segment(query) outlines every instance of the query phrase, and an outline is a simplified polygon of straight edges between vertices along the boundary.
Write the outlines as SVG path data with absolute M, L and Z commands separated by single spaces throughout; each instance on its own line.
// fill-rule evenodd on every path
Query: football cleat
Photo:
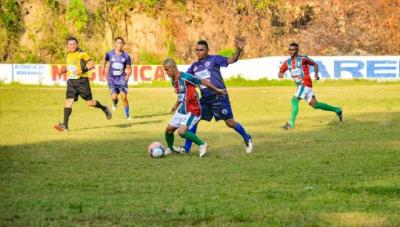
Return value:
M 132 121 L 133 120 L 132 117 L 128 116 L 126 119 L 128 120 L 126 121 Z
M 106 105 L 104 112 L 106 116 L 106 117 L 109 121 L 112 117 L 112 114 L 108 107 Z
M 294 129 L 294 125 L 293 127 L 288 121 L 287 123 L 284 123 L 286 124 L 282 126 L 282 129 L 287 130 Z
M 111 107 L 114 112 L 117 108 L 117 105 L 116 104 L 112 104 L 112 107 Z
M 174 153 L 175 152 L 181 154 L 186 154 L 187 153 L 185 149 L 186 148 L 173 146 Z
M 209 144 L 205 143 L 199 146 L 199 157 L 201 158 L 206 155 L 208 147 L 208 145 Z
M 172 152 L 171 148 L 167 147 L 164 153 L 164 155 L 168 155 L 172 154 Z
M 61 123 L 57 124 L 59 125 L 54 125 L 54 127 L 57 131 L 64 132 L 68 132 L 68 128 L 65 124 Z
M 337 114 L 338 117 L 340 122 L 342 122 L 343 118 L 343 113 L 342 108 L 339 108 L 340 110 Z
M 253 144 L 252 139 L 249 135 L 249 138 L 246 142 L 245 140 L 246 148 L 246 153 L 248 154 L 252 153 L 253 149 Z

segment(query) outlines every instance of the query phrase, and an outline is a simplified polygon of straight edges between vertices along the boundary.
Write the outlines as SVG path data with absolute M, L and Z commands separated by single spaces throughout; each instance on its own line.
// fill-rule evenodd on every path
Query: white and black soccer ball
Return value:
M 164 156 L 165 152 L 165 147 L 159 142 L 154 142 L 150 144 L 148 148 L 148 154 L 153 158 L 162 158 Z

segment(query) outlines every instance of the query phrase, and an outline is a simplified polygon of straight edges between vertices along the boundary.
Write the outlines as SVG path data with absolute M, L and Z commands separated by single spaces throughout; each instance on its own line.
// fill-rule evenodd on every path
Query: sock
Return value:
M 189 153 L 192 145 L 192 141 L 188 139 L 186 139 L 185 142 L 184 147 L 183 147 L 187 153 Z M 193 126 L 189 131 L 193 133 L 194 134 L 196 134 L 197 128 L 197 124 Z
M 119 100 L 117 99 L 119 98 L 115 99 L 112 100 L 114 105 L 117 105 Z
M 192 141 L 198 145 L 203 145 L 204 143 L 203 141 L 192 132 L 188 130 L 182 135 L 183 138 L 188 139 Z
M 103 110 L 104 112 L 106 108 L 106 107 L 102 105 L 99 101 L 96 100 L 96 103 L 95 108 L 98 108 Z
M 293 97 L 291 101 L 292 105 L 291 115 L 290 119 L 289 124 L 294 127 L 295 121 L 298 113 L 299 107 L 299 100 L 297 98 Z
M 72 108 L 65 107 L 64 110 L 64 120 L 63 124 L 68 128 L 68 126 L 69 116 L 70 116 L 72 112 Z
M 243 138 L 246 142 L 250 137 L 246 132 L 245 130 L 239 122 L 237 122 L 237 123 L 234 129 L 235 129 L 235 131 L 239 133 Z
M 165 137 L 167 144 L 167 146 L 171 149 L 173 149 L 174 138 L 174 134 L 172 132 L 171 134 L 167 132 L 165 132 Z
M 329 105 L 325 103 L 320 102 L 316 102 L 313 107 L 315 109 L 321 109 L 326 111 L 330 111 L 333 112 L 338 113 L 340 112 L 340 108 Z
M 130 116 L 129 111 L 129 106 L 125 106 L 127 107 L 124 107 L 126 117 L 128 118 Z

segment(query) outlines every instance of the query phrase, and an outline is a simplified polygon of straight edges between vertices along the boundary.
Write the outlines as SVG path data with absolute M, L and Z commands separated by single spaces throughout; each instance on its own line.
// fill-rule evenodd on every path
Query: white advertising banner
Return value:
M 363 79 L 386 80 L 400 80 L 400 56 L 311 56 L 310 58 L 317 62 L 319 66 L 319 74 L 322 79 Z M 0 64 L 0 82 L 6 83 L 17 82 L 24 84 L 66 85 L 66 74 L 60 74 L 61 65 L 52 64 Z M 256 80 L 264 78 L 272 79 L 276 79 L 281 65 L 289 57 L 285 56 L 270 57 L 241 60 L 225 68 L 221 68 L 221 73 L 225 79 L 236 76 L 240 76 L 246 79 L 252 80 Z M 162 81 L 169 80 L 161 65 L 133 65 L 132 70 L 132 74 L 129 80 L 129 84 L 133 84 L 149 82 L 157 80 Z M 105 75 L 102 75 L 102 67 L 97 65 L 95 69 L 91 71 L 91 76 L 90 80 L 96 84 L 106 84 Z M 190 65 L 178 65 L 179 70 L 186 71 Z M 311 67 L 311 74 L 313 75 L 313 67 Z M 290 76 L 286 75 L 287 79 Z
M 12 76 L 13 65 L 11 64 L 0 64 L 0 82 L 3 83 L 11 83 L 13 81 Z
M 51 84 L 50 69 L 50 65 L 46 64 L 13 64 L 13 82 L 18 82 L 22 84 Z

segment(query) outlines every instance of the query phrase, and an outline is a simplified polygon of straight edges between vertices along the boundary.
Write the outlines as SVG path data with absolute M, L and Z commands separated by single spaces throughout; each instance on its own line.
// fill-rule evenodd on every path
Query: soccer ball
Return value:
M 148 152 L 150 156 L 150 157 L 155 158 L 160 158 L 164 156 L 165 151 L 165 147 L 159 142 L 154 142 L 150 144 L 148 148 Z

